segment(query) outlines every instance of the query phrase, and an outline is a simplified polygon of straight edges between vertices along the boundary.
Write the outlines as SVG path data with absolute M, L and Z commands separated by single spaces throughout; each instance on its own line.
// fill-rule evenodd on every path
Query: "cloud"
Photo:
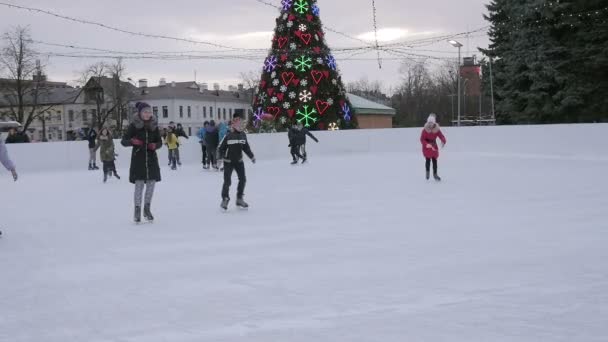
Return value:
M 404 38 L 437 34 L 439 31 L 432 31 L 410 32 L 409 30 L 402 28 L 384 28 L 378 30 L 378 42 L 389 42 L 398 40 Z M 375 31 L 371 31 L 360 34 L 357 38 L 368 41 L 375 41 Z

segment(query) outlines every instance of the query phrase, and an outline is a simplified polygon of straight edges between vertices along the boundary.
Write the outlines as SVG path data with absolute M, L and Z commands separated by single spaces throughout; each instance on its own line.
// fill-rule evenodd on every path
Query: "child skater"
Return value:
M 430 167 L 432 161 L 433 167 L 433 176 L 436 181 L 441 181 L 441 179 L 438 175 L 438 167 L 437 162 L 439 155 L 439 149 L 436 140 L 440 138 L 443 147 L 447 142 L 445 137 L 441 131 L 439 126 L 436 121 L 436 115 L 432 113 L 429 116 L 422 132 L 420 140 L 422 145 L 423 154 L 426 160 L 426 180 L 430 179 Z
M 106 183 L 109 176 L 114 175 L 120 181 L 120 177 L 117 173 L 115 163 L 115 145 L 111 134 L 108 128 L 103 128 L 100 133 L 97 144 L 100 149 L 100 158 L 103 164 L 103 182 Z
M 154 218 L 151 212 L 151 204 L 156 183 L 161 181 L 161 174 L 156 150 L 162 147 L 162 141 L 156 118 L 153 114 L 152 109 L 147 103 L 141 102 L 136 103 L 137 112 L 124 135 L 121 144 L 126 147 L 133 147 L 132 154 L 129 179 L 131 183 L 135 184 L 134 203 L 135 201 L 134 216 L 134 221 L 137 223 L 141 222 L 141 205 L 143 192 L 145 186 L 144 211 L 144 216 L 147 221 L 153 221 Z
M 224 181 L 222 191 L 222 197 L 221 208 L 226 211 L 230 200 L 229 193 L 231 182 L 232 172 L 236 170 L 239 180 L 237 191 L 237 198 L 236 205 L 241 208 L 249 208 L 248 204 L 243 199 L 246 182 L 245 165 L 243 159 L 243 152 L 245 152 L 252 162 L 256 162 L 254 155 L 248 143 L 246 134 L 242 131 L 241 118 L 241 114 L 234 114 L 230 130 L 221 142 L 219 148 L 219 156 L 224 160 Z
M 179 162 L 178 158 L 178 154 L 179 142 L 177 135 L 175 133 L 175 129 L 170 127 L 165 140 L 165 144 L 169 150 L 169 158 L 171 170 L 177 170 L 177 163 Z

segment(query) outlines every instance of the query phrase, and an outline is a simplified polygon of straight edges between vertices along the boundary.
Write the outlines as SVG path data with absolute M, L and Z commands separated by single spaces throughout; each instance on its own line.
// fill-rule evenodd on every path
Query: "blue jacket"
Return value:
M 202 127 L 197 134 L 198 139 L 199 137 L 199 142 L 203 144 L 205 144 L 205 140 L 206 128 L 204 127 Z
M 224 122 L 220 122 L 220 123 L 218 126 L 219 138 L 220 143 L 228 133 L 228 124 L 227 126 Z

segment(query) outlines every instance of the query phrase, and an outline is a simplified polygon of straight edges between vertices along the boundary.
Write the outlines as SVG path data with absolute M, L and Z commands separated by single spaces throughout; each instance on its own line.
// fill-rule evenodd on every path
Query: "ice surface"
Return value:
M 440 160 L 441 184 L 426 181 L 416 141 L 403 141 L 404 152 L 392 147 L 369 154 L 323 155 L 320 145 L 310 145 L 311 164 L 291 167 L 286 144 L 282 147 L 285 159 L 261 160 L 255 165 L 247 163 L 249 212 L 236 210 L 232 201 L 229 213 L 219 212 L 221 174 L 203 171 L 193 162 L 172 173 L 163 162 L 163 182 L 158 185 L 152 209 L 158 221 L 153 225 L 132 225 L 132 185 L 127 182 L 126 163 L 119 164 L 123 180 L 101 184 L 102 172 L 72 171 L 26 173 L 14 184 L 4 171 L 0 180 L 3 235 L 0 239 L 0 342 L 78 342 L 313 341 L 606 341 L 608 334 L 608 181 L 608 159 L 600 147 L 590 145 L 594 153 L 571 146 L 600 138 L 588 137 L 580 129 L 558 147 L 553 143 L 531 149 L 518 139 L 511 148 L 501 148 L 504 136 L 493 140 L 448 130 L 450 145 Z M 549 136 L 536 141 L 558 141 Z M 381 147 L 383 138 L 377 136 L 375 142 Z

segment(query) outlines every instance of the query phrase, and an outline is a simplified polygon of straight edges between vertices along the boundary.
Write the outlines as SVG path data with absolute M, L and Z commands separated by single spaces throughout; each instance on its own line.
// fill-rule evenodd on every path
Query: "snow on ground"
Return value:
M 608 334 L 608 225 L 606 220 L 608 159 L 529 155 L 516 153 L 446 152 L 440 162 L 441 184 L 424 181 L 423 161 L 417 153 L 358 154 L 332 157 L 311 155 L 310 165 L 291 167 L 286 159 L 247 164 L 249 211 L 219 212 L 220 175 L 201 171 L 199 165 L 189 165 L 174 173 L 163 167 L 164 181 L 158 186 L 153 208 L 158 221 L 153 225 L 132 225 L 132 187 L 125 179 L 101 184 L 101 172 L 75 171 L 25 175 L 15 184 L 3 173 L 0 179 L 3 235 L 0 241 L 0 342 L 60 342 L 73 341 L 102 342 L 286 341 L 295 342 L 328 341 L 368 342 L 381 341 L 606 341 Z

